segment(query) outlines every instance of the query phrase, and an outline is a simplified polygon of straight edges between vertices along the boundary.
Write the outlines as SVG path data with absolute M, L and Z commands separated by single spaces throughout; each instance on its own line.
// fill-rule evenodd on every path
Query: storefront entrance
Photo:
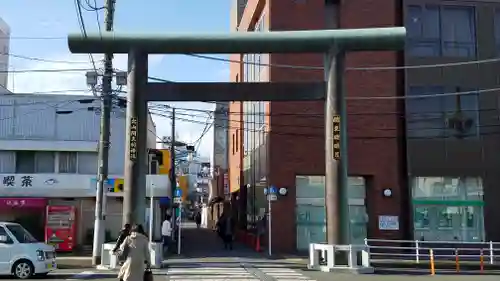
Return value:
M 26 229 L 39 241 L 44 241 L 45 208 L 47 204 L 47 200 L 43 198 L 0 198 L 0 221 L 18 223 Z
M 326 241 L 326 221 L 325 196 L 325 176 L 297 176 L 296 179 L 296 242 L 297 250 L 302 251 L 308 250 L 310 243 L 321 243 Z M 367 228 L 368 218 L 365 203 L 366 186 L 364 178 L 360 177 L 350 177 L 348 182 L 349 210 L 351 241 L 352 244 L 364 244 L 364 240 L 367 236 Z

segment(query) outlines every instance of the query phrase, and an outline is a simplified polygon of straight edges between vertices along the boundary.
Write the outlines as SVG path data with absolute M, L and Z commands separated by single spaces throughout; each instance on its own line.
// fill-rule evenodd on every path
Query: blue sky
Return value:
M 1 0 L 0 5 L 0 16 L 11 28 L 10 54 L 48 59 L 63 62 L 51 63 L 19 59 L 10 57 L 10 68 L 16 70 L 35 69 L 54 69 L 85 68 L 89 67 L 88 56 L 70 54 L 65 39 L 38 40 L 26 39 L 26 37 L 65 37 L 69 32 L 79 32 L 76 10 L 73 0 Z M 122 32 L 146 32 L 150 33 L 191 32 L 203 33 L 210 32 L 228 32 L 230 24 L 230 12 L 231 0 L 215 0 L 211 1 L 195 0 L 116 0 L 115 31 Z M 150 59 L 149 75 L 176 81 L 227 81 L 229 77 L 229 64 L 184 56 L 155 56 Z M 86 89 L 84 71 L 75 73 L 26 73 L 11 75 L 8 87 L 16 92 L 37 92 L 72 89 Z M 177 121 L 179 138 L 189 142 L 198 138 L 204 126 L 190 122 Z M 96 13 L 84 11 L 84 18 L 88 31 L 97 31 L 97 22 Z M 161 136 L 170 134 L 170 121 L 156 117 L 157 133 Z M 200 148 L 206 156 L 211 149 L 213 133 L 211 131 L 204 139 Z M 176 103 L 176 107 L 211 109 L 213 105 L 201 103 Z M 115 59 L 115 67 L 126 69 L 126 57 L 118 55 Z M 99 17 L 102 29 L 104 15 L 101 10 Z M 97 5 L 102 6 L 104 0 L 97 0 Z M 95 0 L 89 0 L 93 4 Z M 96 60 L 101 58 L 97 55 Z

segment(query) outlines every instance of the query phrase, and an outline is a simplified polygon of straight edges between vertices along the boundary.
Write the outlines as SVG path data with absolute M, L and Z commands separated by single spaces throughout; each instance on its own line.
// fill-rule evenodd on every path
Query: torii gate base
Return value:
M 389 28 L 356 29 L 344 30 L 340 29 L 330 30 L 271 32 L 260 33 L 250 32 L 245 33 L 239 32 L 219 34 L 143 35 L 130 35 L 114 33 L 92 34 L 85 36 L 80 34 L 70 35 L 68 41 L 70 50 L 74 53 L 129 53 L 129 61 L 127 124 L 127 145 L 125 163 L 124 201 L 123 220 L 130 223 L 144 223 L 146 189 L 145 184 L 146 165 L 147 101 L 278 101 L 325 100 L 325 155 L 327 242 L 331 245 L 348 245 L 350 239 L 347 200 L 347 143 L 343 77 L 345 52 L 355 51 L 399 50 L 403 48 L 406 32 L 403 27 Z M 315 83 L 148 83 L 148 54 L 234 53 L 313 53 L 327 53 L 329 63 L 325 68 L 327 81 Z M 332 257 L 329 253 L 325 258 L 331 261 Z

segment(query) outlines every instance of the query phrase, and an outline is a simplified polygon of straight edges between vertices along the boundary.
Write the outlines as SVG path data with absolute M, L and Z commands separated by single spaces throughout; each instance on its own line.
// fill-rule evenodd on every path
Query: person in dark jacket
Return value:
M 116 244 L 113 250 L 113 253 L 116 253 L 118 250 L 120 246 L 128 235 L 130 234 L 131 229 L 131 225 L 129 224 L 125 224 L 121 231 L 120 230 L 119 236 L 117 240 Z
M 197 211 L 196 215 L 195 216 L 195 221 L 198 229 L 199 228 L 200 228 L 201 223 L 202 219 L 201 215 L 201 211 Z
M 217 223 L 217 228 L 219 235 L 222 239 L 224 244 L 224 248 L 227 249 L 232 250 L 233 248 L 233 240 L 234 228 L 235 224 L 234 221 L 230 215 L 226 213 L 223 213 L 219 219 Z

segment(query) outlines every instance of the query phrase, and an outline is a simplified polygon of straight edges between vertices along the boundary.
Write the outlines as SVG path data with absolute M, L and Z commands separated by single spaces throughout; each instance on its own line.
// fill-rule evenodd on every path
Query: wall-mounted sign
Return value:
M 336 160 L 340 160 L 341 156 L 340 139 L 341 141 L 340 128 L 340 116 L 336 115 L 333 118 L 333 158 Z
M 223 180 L 224 193 L 225 195 L 229 195 L 230 194 L 229 183 L 229 178 L 228 173 L 224 173 Z
M 382 215 L 378 217 L 378 220 L 379 230 L 392 230 L 396 231 L 399 230 L 399 216 L 386 215 Z
M 12 175 L 4 175 L 3 178 L 3 186 L 6 187 L 14 187 L 18 185 L 16 182 L 16 176 Z M 33 183 L 33 177 L 31 176 L 19 176 L 20 180 L 19 183 L 21 187 L 32 187 Z
M 4 198 L 0 199 L 0 208 L 26 207 L 31 208 L 35 207 L 36 208 L 42 208 L 46 206 L 47 202 L 48 201 L 44 198 Z
M 136 117 L 132 117 L 130 120 L 130 128 L 129 132 L 130 136 L 129 147 L 129 156 L 130 160 L 135 161 L 137 158 L 137 137 L 138 137 L 137 133 L 137 129 L 138 125 Z

